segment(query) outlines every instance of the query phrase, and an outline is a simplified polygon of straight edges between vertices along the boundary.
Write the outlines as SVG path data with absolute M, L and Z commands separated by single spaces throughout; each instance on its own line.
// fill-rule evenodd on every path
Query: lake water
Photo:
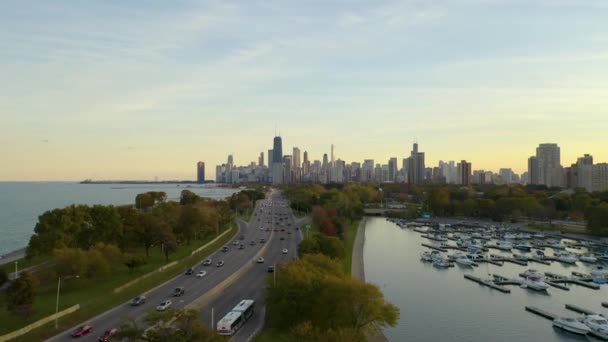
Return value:
M 401 314 L 397 327 L 385 329 L 385 334 L 390 341 L 553 341 L 592 340 L 592 337 L 581 337 L 553 328 L 550 321 L 525 311 L 524 307 L 528 305 L 536 306 L 559 315 L 575 317 L 580 315 L 565 309 L 564 304 L 573 304 L 608 315 L 608 310 L 601 307 L 601 301 L 608 301 L 608 285 L 602 285 L 600 291 L 572 285 L 569 292 L 551 287 L 546 294 L 510 285 L 511 293 L 507 294 L 489 289 L 462 277 L 466 272 L 487 279 L 489 274 L 498 274 L 511 278 L 518 278 L 518 274 L 530 268 L 566 275 L 574 271 L 588 273 L 591 267 L 577 261 L 577 266 L 565 266 L 555 261 L 549 266 L 531 262 L 527 267 L 508 263 L 498 266 L 481 263 L 479 267 L 466 269 L 459 266 L 442 270 L 420 260 L 420 253 L 427 250 L 421 243 L 433 243 L 411 229 L 403 229 L 383 218 L 371 218 L 367 222 L 364 251 L 364 261 L 366 280 L 379 286 L 387 299 L 399 307 Z M 502 254 L 496 250 L 492 250 L 492 254 Z M 544 253 L 553 253 L 549 247 Z
M 25 247 L 28 243 L 39 215 L 48 210 L 56 208 L 61 208 L 73 204 L 111 204 L 118 205 L 134 203 L 137 194 L 149 191 L 166 191 L 169 200 L 179 199 L 180 193 L 189 185 L 163 184 L 145 185 L 89 184 L 83 184 L 64 182 L 0 182 L 0 255 Z M 218 199 L 224 199 L 241 189 L 223 188 L 210 186 L 193 185 L 187 189 L 203 197 Z

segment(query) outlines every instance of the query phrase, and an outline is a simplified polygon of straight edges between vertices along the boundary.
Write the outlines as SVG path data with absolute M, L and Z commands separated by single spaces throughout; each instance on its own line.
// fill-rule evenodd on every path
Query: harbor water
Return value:
M 420 244 L 425 243 L 439 246 L 439 242 L 431 241 L 409 228 L 403 228 L 383 218 L 371 218 L 367 221 L 365 233 L 364 262 L 366 280 L 379 286 L 388 300 L 399 307 L 401 315 L 397 326 L 385 329 L 385 335 L 391 341 L 552 341 L 593 340 L 593 337 L 581 337 L 552 327 L 551 321 L 525 311 L 525 306 L 535 306 L 561 316 L 578 317 L 582 315 L 566 309 L 564 304 L 574 304 L 599 313 L 608 314 L 608 310 L 601 306 L 601 301 L 608 301 L 608 285 L 601 285 L 599 291 L 575 285 L 568 285 L 570 290 L 566 291 L 551 287 L 544 293 L 512 285 L 506 285 L 512 293 L 502 293 L 463 278 L 466 273 L 485 279 L 491 278 L 490 274 L 498 274 L 508 278 L 521 279 L 518 274 L 529 268 L 570 276 L 572 271 L 587 273 L 595 266 L 581 263 L 569 266 L 553 260 L 550 266 L 531 262 L 526 267 L 505 262 L 502 267 L 481 262 L 478 267 L 468 268 L 458 265 L 445 269 L 440 269 L 420 260 L 420 253 L 430 250 Z M 489 253 L 510 256 L 514 253 L 529 254 L 517 251 L 503 252 L 493 249 Z M 587 250 L 567 250 L 581 254 Z M 548 247 L 544 253 L 552 254 L 552 250 Z M 444 256 L 458 251 L 449 250 Z
M 39 215 L 48 210 L 68 206 L 72 204 L 85 204 L 89 205 L 100 204 L 109 204 L 120 205 L 134 203 L 137 194 L 149 191 L 166 191 L 169 200 L 178 200 L 182 190 L 187 189 L 203 197 L 222 199 L 228 197 L 241 189 L 217 187 L 205 185 L 163 184 L 144 184 L 140 185 L 118 184 L 81 184 L 70 182 L 0 182 L 0 249 L 0 255 L 25 247 L 31 236 Z

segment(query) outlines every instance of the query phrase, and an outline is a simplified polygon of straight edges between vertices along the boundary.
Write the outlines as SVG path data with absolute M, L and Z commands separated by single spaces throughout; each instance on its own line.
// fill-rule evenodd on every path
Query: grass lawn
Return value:
M 345 257 L 343 261 L 343 265 L 345 273 L 350 275 L 352 266 L 352 258 L 354 243 L 357 233 L 357 231 L 360 220 L 356 220 L 351 222 L 345 234 L 344 242 L 345 252 Z
M 228 241 L 233 240 L 238 228 L 234 225 L 228 229 L 232 231 L 194 256 L 190 256 L 191 251 L 212 240 L 215 235 L 203 241 L 192 242 L 190 246 L 184 246 L 177 252 L 169 256 L 169 262 L 179 260 L 178 264 L 162 272 L 157 273 L 125 289 L 119 293 L 113 293 L 114 288 L 124 284 L 133 279 L 153 271 L 166 263 L 164 257 L 159 249 L 151 249 L 148 263 L 130 274 L 126 267 L 122 266 L 116 268 L 111 275 L 104 277 L 102 282 L 98 279 L 90 279 L 74 278 L 62 281 L 59 311 L 80 303 L 81 309 L 60 319 L 58 329 L 54 329 L 54 323 L 48 324 L 16 339 L 13 341 L 40 341 L 57 334 L 73 326 L 108 310 L 127 301 L 131 298 L 144 292 L 182 273 L 187 268 L 201 261 Z M 28 322 L 22 320 L 6 310 L 6 305 L 4 295 L 0 299 L 0 336 L 54 313 L 55 309 L 57 282 L 53 281 L 41 285 L 34 306 L 36 313 Z
M 289 338 L 288 340 L 288 335 L 272 329 L 264 329 L 261 333 L 254 338 L 254 342 L 290 342 Z
M 18 270 L 20 271 L 26 268 L 44 263 L 44 262 L 48 261 L 48 258 L 42 256 L 38 256 L 30 259 L 23 258 L 16 260 L 18 263 Z M 0 269 L 4 269 L 7 273 L 11 273 L 15 271 L 15 263 L 14 261 L 6 264 L 0 265 Z

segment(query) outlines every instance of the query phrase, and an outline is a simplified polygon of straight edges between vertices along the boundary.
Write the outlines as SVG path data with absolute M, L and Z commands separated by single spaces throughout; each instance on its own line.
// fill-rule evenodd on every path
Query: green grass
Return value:
M 345 249 L 345 257 L 343 261 L 342 260 L 345 273 L 350 275 L 352 266 L 352 256 L 354 247 L 354 243 L 357 233 L 357 231 L 360 220 L 356 220 L 351 222 L 346 232 L 343 240 Z
M 265 329 L 267 328 L 263 329 L 261 333 L 254 338 L 254 342 L 290 342 L 289 337 L 289 335 L 273 329 Z
M 38 256 L 30 259 L 23 258 L 16 260 L 18 263 L 18 270 L 22 270 L 29 267 L 38 265 L 48 261 L 48 258 L 42 256 Z M 0 265 L 0 269 L 4 269 L 7 273 L 11 273 L 15 271 L 15 261 Z
M 16 339 L 13 341 L 40 341 L 55 335 L 77 324 L 93 317 L 127 301 L 133 297 L 147 291 L 180 274 L 187 268 L 199 262 L 223 245 L 234 238 L 238 230 L 236 226 L 232 226 L 229 233 L 219 240 L 194 256 L 190 256 L 191 251 L 213 239 L 214 237 L 181 248 L 177 253 L 170 255 L 170 261 L 180 260 L 178 264 L 162 272 L 158 272 L 118 293 L 114 293 L 113 289 L 143 275 L 153 271 L 166 263 L 164 257 L 158 249 L 151 249 L 148 263 L 136 271 L 131 273 L 124 267 L 107 277 L 101 279 L 79 279 L 73 278 L 61 283 L 60 310 L 65 309 L 76 304 L 80 304 L 81 308 L 76 312 L 64 317 L 59 320 L 59 329 L 54 329 L 54 323 L 48 324 Z M 41 285 L 34 306 L 36 313 L 30 320 L 24 321 L 6 310 L 6 305 L 4 295 L 0 300 L 0 335 L 13 331 L 55 312 L 55 306 L 57 283 L 53 281 Z

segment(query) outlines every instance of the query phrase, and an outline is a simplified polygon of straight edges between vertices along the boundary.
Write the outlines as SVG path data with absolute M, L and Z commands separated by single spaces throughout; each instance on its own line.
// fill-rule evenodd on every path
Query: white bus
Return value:
M 253 315 L 254 311 L 255 301 L 253 300 L 242 300 L 238 305 L 234 307 L 232 311 L 225 315 L 217 324 L 217 330 L 218 334 L 230 336 L 236 333 L 249 318 Z

